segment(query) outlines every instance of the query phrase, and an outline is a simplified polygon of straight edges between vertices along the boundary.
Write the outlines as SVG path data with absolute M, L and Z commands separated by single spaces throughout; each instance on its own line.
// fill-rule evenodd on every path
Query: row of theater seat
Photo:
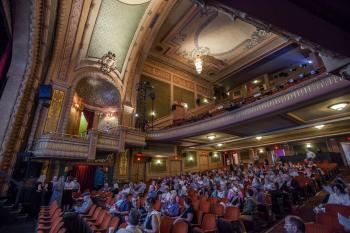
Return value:
M 37 233 L 64 233 L 67 231 L 64 227 L 63 217 L 62 210 L 58 207 L 57 202 L 53 202 L 50 206 L 42 206 L 39 213 L 38 220 Z
M 316 221 L 313 223 L 307 223 L 306 226 L 306 233 L 342 233 L 346 232 L 343 226 L 339 223 L 338 218 L 338 213 L 346 217 L 350 217 L 350 207 L 341 205 L 333 204 L 326 204 L 325 207 L 325 213 L 320 213 L 316 214 Z

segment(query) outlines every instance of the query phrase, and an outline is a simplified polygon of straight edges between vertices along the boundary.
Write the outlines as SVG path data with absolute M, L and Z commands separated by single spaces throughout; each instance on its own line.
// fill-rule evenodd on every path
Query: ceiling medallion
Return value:
M 204 63 L 202 58 L 210 53 L 210 49 L 207 47 L 197 47 L 190 52 L 186 52 L 185 55 L 187 57 L 191 60 L 192 60 L 195 66 L 195 68 L 198 74 L 199 74 L 202 72 Z
M 253 48 L 254 47 L 260 43 L 271 35 L 271 32 L 268 32 L 264 30 L 260 29 L 259 29 L 253 33 L 251 37 L 246 43 L 246 48 L 249 49 Z
M 108 52 L 108 53 L 102 56 L 103 57 L 99 60 L 98 61 L 99 64 L 101 64 L 101 66 L 100 68 L 103 73 L 107 74 L 112 71 L 116 70 L 116 55 L 113 53 L 109 51 Z

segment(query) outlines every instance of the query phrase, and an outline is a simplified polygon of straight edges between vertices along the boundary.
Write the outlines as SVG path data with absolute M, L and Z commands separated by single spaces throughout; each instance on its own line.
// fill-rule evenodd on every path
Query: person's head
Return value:
M 88 192 L 86 192 L 82 194 L 83 198 L 84 201 L 88 201 L 90 198 L 90 193 Z
M 176 195 L 172 195 L 170 200 L 172 204 L 175 204 L 176 202 Z
M 55 182 L 58 180 L 57 176 L 54 176 L 52 180 Z
M 296 216 L 290 215 L 286 217 L 285 220 L 284 228 L 287 233 L 305 233 L 305 225 L 302 219 Z
M 332 188 L 333 188 L 333 190 L 337 195 L 344 194 L 346 193 L 344 188 L 341 184 L 337 183 L 335 184 L 334 184 Z
M 186 197 L 185 196 L 184 201 L 185 208 L 189 208 L 192 204 L 192 200 L 188 197 Z
M 146 199 L 145 204 L 145 209 L 149 212 L 151 212 L 153 209 L 153 207 L 156 202 L 156 198 L 150 197 Z
M 129 199 L 128 198 L 128 193 L 123 193 L 122 195 L 122 199 L 125 200 Z
M 136 226 L 139 224 L 140 215 L 138 211 L 135 209 L 131 209 L 128 217 L 128 221 L 129 225 Z
M 254 191 L 252 189 L 248 189 L 247 193 L 247 197 L 253 197 L 254 195 Z

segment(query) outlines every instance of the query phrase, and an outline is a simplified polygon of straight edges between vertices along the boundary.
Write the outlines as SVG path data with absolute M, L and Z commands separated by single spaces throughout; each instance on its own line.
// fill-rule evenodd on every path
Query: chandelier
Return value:
M 202 72 L 204 63 L 202 59 L 202 57 L 207 55 L 211 52 L 210 51 L 208 47 L 198 47 L 196 48 L 190 52 L 191 53 L 186 54 L 193 62 L 195 66 L 196 71 L 199 75 Z

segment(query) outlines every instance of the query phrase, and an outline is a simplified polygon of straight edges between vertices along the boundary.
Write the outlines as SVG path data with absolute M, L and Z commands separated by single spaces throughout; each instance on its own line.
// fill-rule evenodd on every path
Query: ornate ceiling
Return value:
M 123 66 L 131 44 L 140 22 L 149 4 L 150 0 L 103 0 L 100 6 L 92 34 L 87 53 L 87 57 L 99 59 L 109 51 L 113 52 L 116 56 L 116 67 L 119 72 L 122 73 Z
M 120 96 L 118 91 L 114 85 L 109 82 L 102 79 L 95 78 L 89 77 L 83 77 L 78 83 L 76 88 L 76 92 L 80 98 L 82 98 L 84 102 L 90 105 L 100 107 L 119 107 L 120 101 Z
M 158 60 L 169 65 L 187 71 L 197 76 L 193 62 L 187 55 L 196 48 L 207 47 L 210 49 L 210 54 L 203 57 L 204 63 L 204 69 L 200 76 L 205 78 L 209 81 L 214 82 L 223 77 L 242 68 L 247 65 L 261 58 L 282 46 L 286 45 L 287 41 L 274 34 L 260 29 L 237 18 L 230 16 L 219 10 L 213 7 L 207 8 L 207 12 L 203 13 L 199 8 L 195 6 L 188 0 L 181 0 L 175 7 L 162 27 L 154 45 L 151 50 L 150 57 Z

